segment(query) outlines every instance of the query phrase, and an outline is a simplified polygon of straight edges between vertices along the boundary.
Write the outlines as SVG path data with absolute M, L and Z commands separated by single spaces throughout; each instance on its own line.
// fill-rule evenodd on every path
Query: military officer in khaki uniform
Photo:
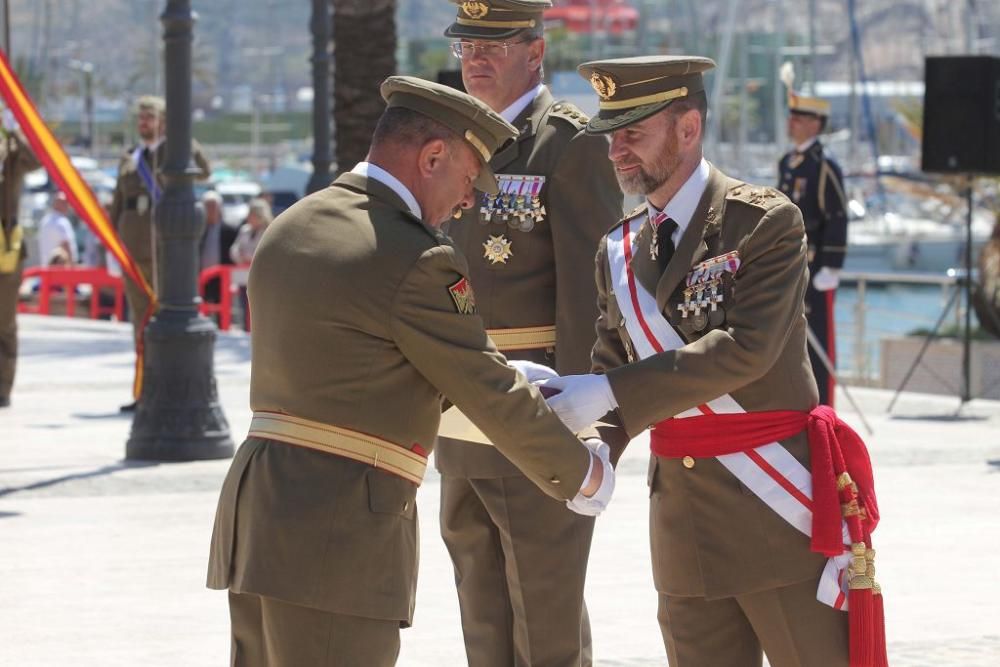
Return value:
M 251 400 L 254 416 L 248 438 L 237 453 L 223 487 L 213 536 L 208 585 L 230 591 L 234 665 L 343 665 L 373 667 L 394 664 L 399 648 L 399 628 L 412 622 L 417 563 L 417 521 L 415 495 L 438 429 L 443 398 L 457 406 L 546 494 L 571 509 L 593 515 L 604 508 L 614 483 L 607 446 L 594 439 L 584 447 L 548 409 L 537 390 L 507 364 L 484 331 L 465 258 L 437 228 L 459 208 L 473 205 L 473 189 L 497 192 L 488 162 L 495 149 L 517 132 L 480 102 L 444 86 L 408 77 L 390 77 L 381 87 L 389 106 L 377 126 L 368 159 L 327 187 L 292 206 L 271 224 L 257 249 L 249 279 L 249 296 L 253 314 Z
M 520 130 L 517 139 L 499 150 L 490 162 L 499 182 L 499 194 L 477 192 L 477 203 L 446 228 L 469 262 L 471 281 L 477 292 L 479 311 L 492 338 L 507 357 L 541 364 L 563 373 L 586 372 L 594 336 L 596 293 L 591 280 L 582 277 L 578 268 L 591 264 L 599 239 L 622 214 L 622 196 L 614 180 L 605 139 L 582 133 L 588 117 L 568 102 L 556 100 L 541 81 L 544 50 L 543 11 L 552 5 L 549 0 L 457 0 L 457 17 L 444 34 L 455 39 L 452 52 L 460 59 L 465 88 Z M 434 458 L 442 477 L 442 533 L 454 564 L 468 661 L 477 667 L 523 665 L 538 667 L 576 667 L 591 665 L 590 629 L 582 596 L 594 523 L 592 518 L 574 515 L 539 491 L 500 451 L 486 445 L 442 438 Z
M 17 329 L 16 318 L 18 293 L 26 250 L 23 240 L 23 230 L 17 219 L 19 203 L 25 174 L 39 167 L 39 162 L 18 129 L 0 128 L 0 159 L 2 166 L 0 178 L 0 221 L 2 228 L 0 235 L 0 408 L 9 406 L 11 393 L 15 377 L 17 354 Z
M 140 142 L 121 156 L 117 181 L 108 215 L 119 236 L 148 283 L 156 290 L 156 254 L 153 221 L 154 208 L 160 197 L 161 182 L 159 169 L 165 158 L 165 103 L 160 97 L 144 96 L 137 101 L 137 132 Z M 125 291 L 135 338 L 139 338 L 150 301 L 142 287 L 126 277 Z M 210 175 L 210 166 L 198 143 L 194 141 L 192 149 L 194 161 L 199 170 L 197 180 L 206 180 Z M 134 409 L 133 405 L 123 406 L 125 412 Z
M 810 551 L 810 538 L 756 495 L 778 483 L 740 453 L 738 464 L 722 456 L 660 455 L 659 428 L 697 414 L 774 411 L 811 411 L 817 404 L 817 387 L 807 358 L 803 299 L 808 277 L 804 226 L 800 211 L 775 189 L 753 187 L 725 175 L 702 158 L 702 138 L 707 106 L 702 73 L 715 65 L 710 59 L 684 56 L 654 56 L 586 63 L 579 69 L 599 93 L 601 111 L 588 125 L 589 132 L 611 135 L 610 154 L 622 190 L 648 198 L 603 239 L 596 262 L 599 299 L 598 340 L 593 352 L 594 374 L 559 378 L 545 383 L 562 392 L 548 401 L 572 429 L 613 410 L 630 436 L 654 425 L 649 475 L 651 548 L 654 580 L 659 596 L 658 616 L 670 665 L 686 667 L 761 665 L 763 649 L 773 667 L 848 664 L 847 614 L 816 599 L 825 558 Z M 802 434 L 772 445 L 776 473 L 798 467 L 807 479 L 811 453 Z

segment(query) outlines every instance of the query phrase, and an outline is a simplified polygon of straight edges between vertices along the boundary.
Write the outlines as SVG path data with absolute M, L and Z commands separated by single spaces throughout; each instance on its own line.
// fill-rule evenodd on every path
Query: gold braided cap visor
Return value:
M 831 106 L 829 102 L 822 99 L 797 95 L 789 95 L 789 110 L 792 112 L 811 114 L 828 117 L 830 113 Z
M 506 136 L 500 138 L 494 137 L 471 117 L 418 95 L 398 91 L 393 93 L 388 103 L 388 107 L 404 107 L 425 115 L 451 129 L 468 144 L 481 163 L 481 170 L 474 186 L 481 191 L 495 195 L 499 190 L 494 174 L 489 165 L 489 161 L 501 142 L 507 140 Z

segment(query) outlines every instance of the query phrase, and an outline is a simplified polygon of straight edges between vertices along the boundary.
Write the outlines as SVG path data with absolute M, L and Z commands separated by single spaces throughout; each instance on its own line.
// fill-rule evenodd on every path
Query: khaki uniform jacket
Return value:
M 7 140 L 0 140 L 0 162 L 4 167 L 0 172 L 0 214 L 5 223 L 12 218 L 16 219 L 25 176 L 29 172 L 41 167 L 41 163 L 27 144 L 16 134 L 11 134 Z M 6 175 L 10 172 L 9 181 Z
M 560 500 L 574 497 L 590 467 L 587 451 L 547 407 L 537 390 L 506 365 L 486 335 L 480 317 L 462 306 L 449 289 L 468 277 L 466 261 L 445 236 L 420 222 L 388 187 L 358 175 L 345 173 L 329 187 L 296 203 L 269 226 L 255 255 L 248 286 L 253 316 L 251 402 L 253 410 L 281 412 L 377 436 L 404 446 L 432 451 L 444 397 L 459 407 L 547 494 Z M 276 441 L 250 438 L 240 447 L 222 490 L 212 543 L 208 586 L 264 595 L 331 612 L 407 622 L 412 618 L 417 565 L 416 485 L 362 463 Z
M 644 224 L 631 263 L 638 282 L 656 297 L 658 306 L 679 332 L 686 346 L 632 362 L 633 348 L 617 300 L 629 296 L 614 294 L 604 241 L 597 256 L 597 276 L 600 314 L 593 357 L 594 371 L 605 371 L 619 405 L 618 416 L 631 437 L 653 424 L 728 393 L 747 411 L 810 410 L 817 404 L 817 389 L 807 357 L 803 297 L 807 282 L 806 245 L 801 212 L 782 195 L 771 188 L 757 188 L 729 178 L 713 167 L 704 195 L 663 274 L 649 255 L 650 227 Z M 659 592 L 673 595 L 719 597 L 762 590 L 819 576 L 825 559 L 809 551 L 809 540 L 760 501 L 714 458 L 700 458 L 690 470 L 681 460 L 651 458 L 651 543 L 655 584 Z M 743 264 L 725 289 L 721 312 L 701 333 L 678 329 L 685 277 L 696 263 L 736 250 Z M 808 468 L 808 446 L 804 433 L 781 443 Z M 645 207 L 635 217 L 638 226 L 646 215 Z
M 12 134 L 6 140 L 0 139 L 0 196 L 0 217 L 5 235 L 0 236 L 0 252 L 8 251 L 6 234 L 10 232 L 17 217 L 25 174 L 38 168 L 41 164 L 28 145 L 16 134 Z M 21 253 L 22 259 L 26 254 L 26 247 L 22 242 Z
M 607 138 L 582 133 L 588 118 L 570 104 L 555 101 L 547 88 L 513 122 L 521 133 L 514 142 L 498 151 L 490 163 L 496 174 L 539 175 L 546 179 L 540 194 L 547 216 L 528 233 L 495 222 L 484 223 L 478 205 L 465 212 L 460 220 L 451 222 L 447 230 L 455 244 L 469 260 L 471 281 L 477 293 L 479 310 L 487 329 L 499 329 L 555 325 L 557 342 L 554 350 L 508 350 L 504 355 L 514 359 L 527 359 L 553 367 L 561 374 L 586 373 L 594 340 L 593 324 L 597 316 L 595 288 L 588 271 L 601 238 L 622 214 L 623 200 L 609 159 Z M 435 459 L 437 468 L 444 473 L 474 479 L 517 475 L 516 468 L 493 448 L 442 438 Z M 506 263 L 494 264 L 484 257 L 484 245 L 488 237 L 503 234 L 511 243 L 512 256 Z
M 153 280 L 153 235 L 152 218 L 153 212 L 152 201 L 148 200 L 148 208 L 142 212 L 136 209 L 139 196 L 149 197 L 145 184 L 139 174 L 132 156 L 134 148 L 125 153 L 120 159 L 118 177 L 109 212 L 110 218 L 121 240 L 148 280 Z M 200 172 L 195 178 L 204 181 L 210 177 L 211 171 L 208 161 L 197 142 L 193 142 L 192 149 L 193 159 Z M 160 170 L 165 160 L 166 142 L 162 141 L 153 152 L 153 159 L 150 168 L 162 185 Z

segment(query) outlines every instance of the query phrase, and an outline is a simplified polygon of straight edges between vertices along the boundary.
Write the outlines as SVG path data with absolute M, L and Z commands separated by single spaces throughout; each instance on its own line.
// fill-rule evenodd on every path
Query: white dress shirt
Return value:
M 710 172 L 710 166 L 706 160 L 702 158 L 697 168 L 688 179 L 666 205 L 663 210 L 669 218 L 676 222 L 678 226 L 671 237 L 676 247 L 689 224 L 705 190 Z M 648 215 L 652 218 L 662 211 L 657 210 L 647 199 Z
M 538 97 L 545 88 L 545 85 L 541 83 L 526 92 L 500 113 L 501 117 L 510 124 Z
M 388 187 L 401 198 L 415 217 L 422 219 L 421 207 L 409 189 L 388 171 L 372 163 L 363 161 L 356 165 L 351 172 L 377 181 Z

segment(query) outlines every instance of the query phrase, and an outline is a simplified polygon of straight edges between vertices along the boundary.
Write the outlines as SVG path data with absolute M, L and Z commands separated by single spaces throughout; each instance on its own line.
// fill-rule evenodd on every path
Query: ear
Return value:
M 701 114 L 696 110 L 690 109 L 679 117 L 676 124 L 677 139 L 682 147 L 688 148 L 698 143 L 702 136 L 704 128 L 702 127 Z
M 424 144 L 420 150 L 418 157 L 418 166 L 421 176 L 426 177 L 430 177 L 443 163 L 447 156 L 447 149 L 446 142 L 442 139 L 432 139 Z
M 534 71 L 539 70 L 542 66 L 545 50 L 545 39 L 537 39 L 528 44 L 529 52 L 528 50 L 529 56 L 528 63 L 531 70 Z

